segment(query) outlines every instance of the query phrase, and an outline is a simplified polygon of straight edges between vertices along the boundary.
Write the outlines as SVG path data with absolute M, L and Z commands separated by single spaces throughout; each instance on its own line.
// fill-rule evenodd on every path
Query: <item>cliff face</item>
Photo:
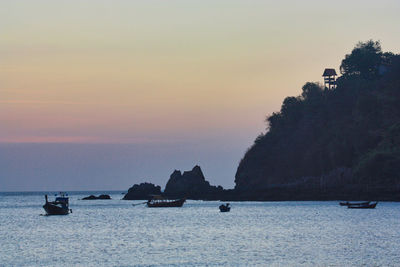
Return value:
M 279 112 L 274 113 L 267 118 L 268 128 L 266 133 L 258 136 L 239 164 L 235 178 L 235 192 L 240 199 L 264 200 L 275 199 L 289 200 L 296 199 L 365 199 L 400 200 L 400 56 L 381 52 L 379 43 L 368 42 L 358 45 L 342 62 L 341 70 L 343 74 L 337 81 L 337 88 L 328 89 L 314 83 L 307 83 L 303 88 L 302 94 L 297 97 L 286 97 Z M 376 61 L 367 60 L 372 58 Z
M 164 191 L 164 195 L 170 198 L 181 198 L 185 197 L 189 199 L 201 199 L 205 200 L 220 199 L 222 194 L 224 190 L 221 186 L 211 186 L 209 182 L 205 180 L 205 178 L 200 167 L 196 166 L 190 171 L 185 171 L 182 175 L 181 171 L 176 170 L 171 174 L 170 178 L 167 183 Z

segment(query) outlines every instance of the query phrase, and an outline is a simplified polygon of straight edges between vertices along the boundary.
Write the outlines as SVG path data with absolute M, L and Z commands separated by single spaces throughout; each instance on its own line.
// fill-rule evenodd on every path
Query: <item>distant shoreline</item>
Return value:
M 38 194 L 53 193 L 66 192 L 69 194 L 75 194 L 92 192 L 93 193 L 100 192 L 117 193 L 122 194 L 120 193 L 125 193 L 128 191 L 124 190 L 86 190 L 88 191 L 80 190 L 75 190 L 73 191 L 69 190 L 65 190 L 59 191 L 61 190 L 56 191 L 52 190 L 46 191 L 47 190 L 43 190 L 39 191 L 0 191 L 0 194 Z
M 234 199 L 222 199 L 218 200 L 196 199 L 197 200 L 191 199 L 187 199 L 195 201 L 216 202 L 258 202 L 262 203 L 267 202 L 329 202 L 352 201 L 370 201 L 370 199 L 280 199 L 260 200 L 242 199 L 244 200 Z M 36 191 L 34 192 L 0 192 L 0 195 L 5 196 L 30 195 L 37 195 L 39 196 L 44 195 L 50 191 Z M 108 193 L 112 192 L 118 194 L 124 193 L 124 191 L 67 191 L 71 195 L 80 195 L 80 194 L 84 195 L 91 192 L 103 192 Z M 396 203 L 400 202 L 399 200 L 374 200 L 372 201 L 385 202 L 391 202 Z M 137 199 L 135 200 L 125 200 L 128 201 L 144 201 L 148 199 Z

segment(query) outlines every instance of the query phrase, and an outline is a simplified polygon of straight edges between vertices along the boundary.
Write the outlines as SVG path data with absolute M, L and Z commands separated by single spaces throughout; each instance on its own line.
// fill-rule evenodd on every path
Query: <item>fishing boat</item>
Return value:
M 231 204 L 227 203 L 226 205 L 223 204 L 219 206 L 220 212 L 228 212 L 230 211 L 230 207 L 229 205 Z
M 150 200 L 149 200 L 146 202 L 147 206 L 152 208 L 155 207 L 182 207 L 184 203 L 186 200 L 186 198 L 177 199 L 175 200 L 166 199 L 161 196 L 152 196 L 154 197 Z
M 49 196 L 45 195 L 45 201 L 46 201 L 45 205 L 43 205 L 44 210 L 45 210 L 47 215 L 66 215 L 70 213 L 72 213 L 72 211 L 69 207 L 69 199 L 67 195 L 63 193 L 60 193 L 60 196 L 56 197 L 54 201 L 48 201 L 48 197 Z
M 347 207 L 353 209 L 374 209 L 376 206 L 378 202 L 374 202 L 376 203 L 361 203 L 348 205 Z
M 362 202 L 351 202 L 348 201 L 344 202 L 340 202 L 339 205 L 342 206 L 357 205 L 366 205 L 370 204 L 370 201 Z

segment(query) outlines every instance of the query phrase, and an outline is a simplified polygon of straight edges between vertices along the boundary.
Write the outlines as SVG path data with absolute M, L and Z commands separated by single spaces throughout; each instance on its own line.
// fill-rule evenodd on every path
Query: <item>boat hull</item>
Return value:
M 221 205 L 219 206 L 220 212 L 229 212 L 230 211 L 230 207 L 227 205 Z
M 230 208 L 226 208 L 222 209 L 220 207 L 220 212 L 229 212 L 230 210 Z
M 357 205 L 369 205 L 370 203 L 370 201 L 364 202 L 351 202 L 345 201 L 347 202 L 340 202 L 339 205 L 342 206 Z
M 65 215 L 69 214 L 69 210 L 68 207 L 64 208 L 65 207 L 60 207 L 56 205 L 52 204 L 49 202 L 44 205 L 43 206 L 44 210 L 45 210 L 47 215 Z
M 147 207 L 153 208 L 170 207 L 182 207 L 186 199 L 178 199 L 180 200 L 170 201 L 160 201 L 154 202 L 156 201 L 151 201 L 147 202 Z
M 377 203 L 371 203 L 373 204 L 357 205 L 348 205 L 348 208 L 353 209 L 374 209 L 376 207 Z

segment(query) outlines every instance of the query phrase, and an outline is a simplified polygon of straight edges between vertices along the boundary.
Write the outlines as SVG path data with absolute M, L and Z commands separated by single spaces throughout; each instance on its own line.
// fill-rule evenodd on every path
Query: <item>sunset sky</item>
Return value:
M 342 59 L 358 41 L 380 40 L 384 51 L 400 52 L 400 1 L 345 0 L 333 1 L 214 1 L 161 0 L 131 1 L 113 0 L 71 1 L 12 0 L 0 2 L 0 191 L 125 189 L 137 182 L 150 181 L 164 186 L 173 169 L 187 170 L 199 163 L 210 183 L 232 188 L 237 164 L 257 135 L 265 130 L 265 116 L 278 110 L 285 96 L 299 95 L 303 84 L 308 81 L 322 81 L 322 71 L 327 67 L 338 68 Z

